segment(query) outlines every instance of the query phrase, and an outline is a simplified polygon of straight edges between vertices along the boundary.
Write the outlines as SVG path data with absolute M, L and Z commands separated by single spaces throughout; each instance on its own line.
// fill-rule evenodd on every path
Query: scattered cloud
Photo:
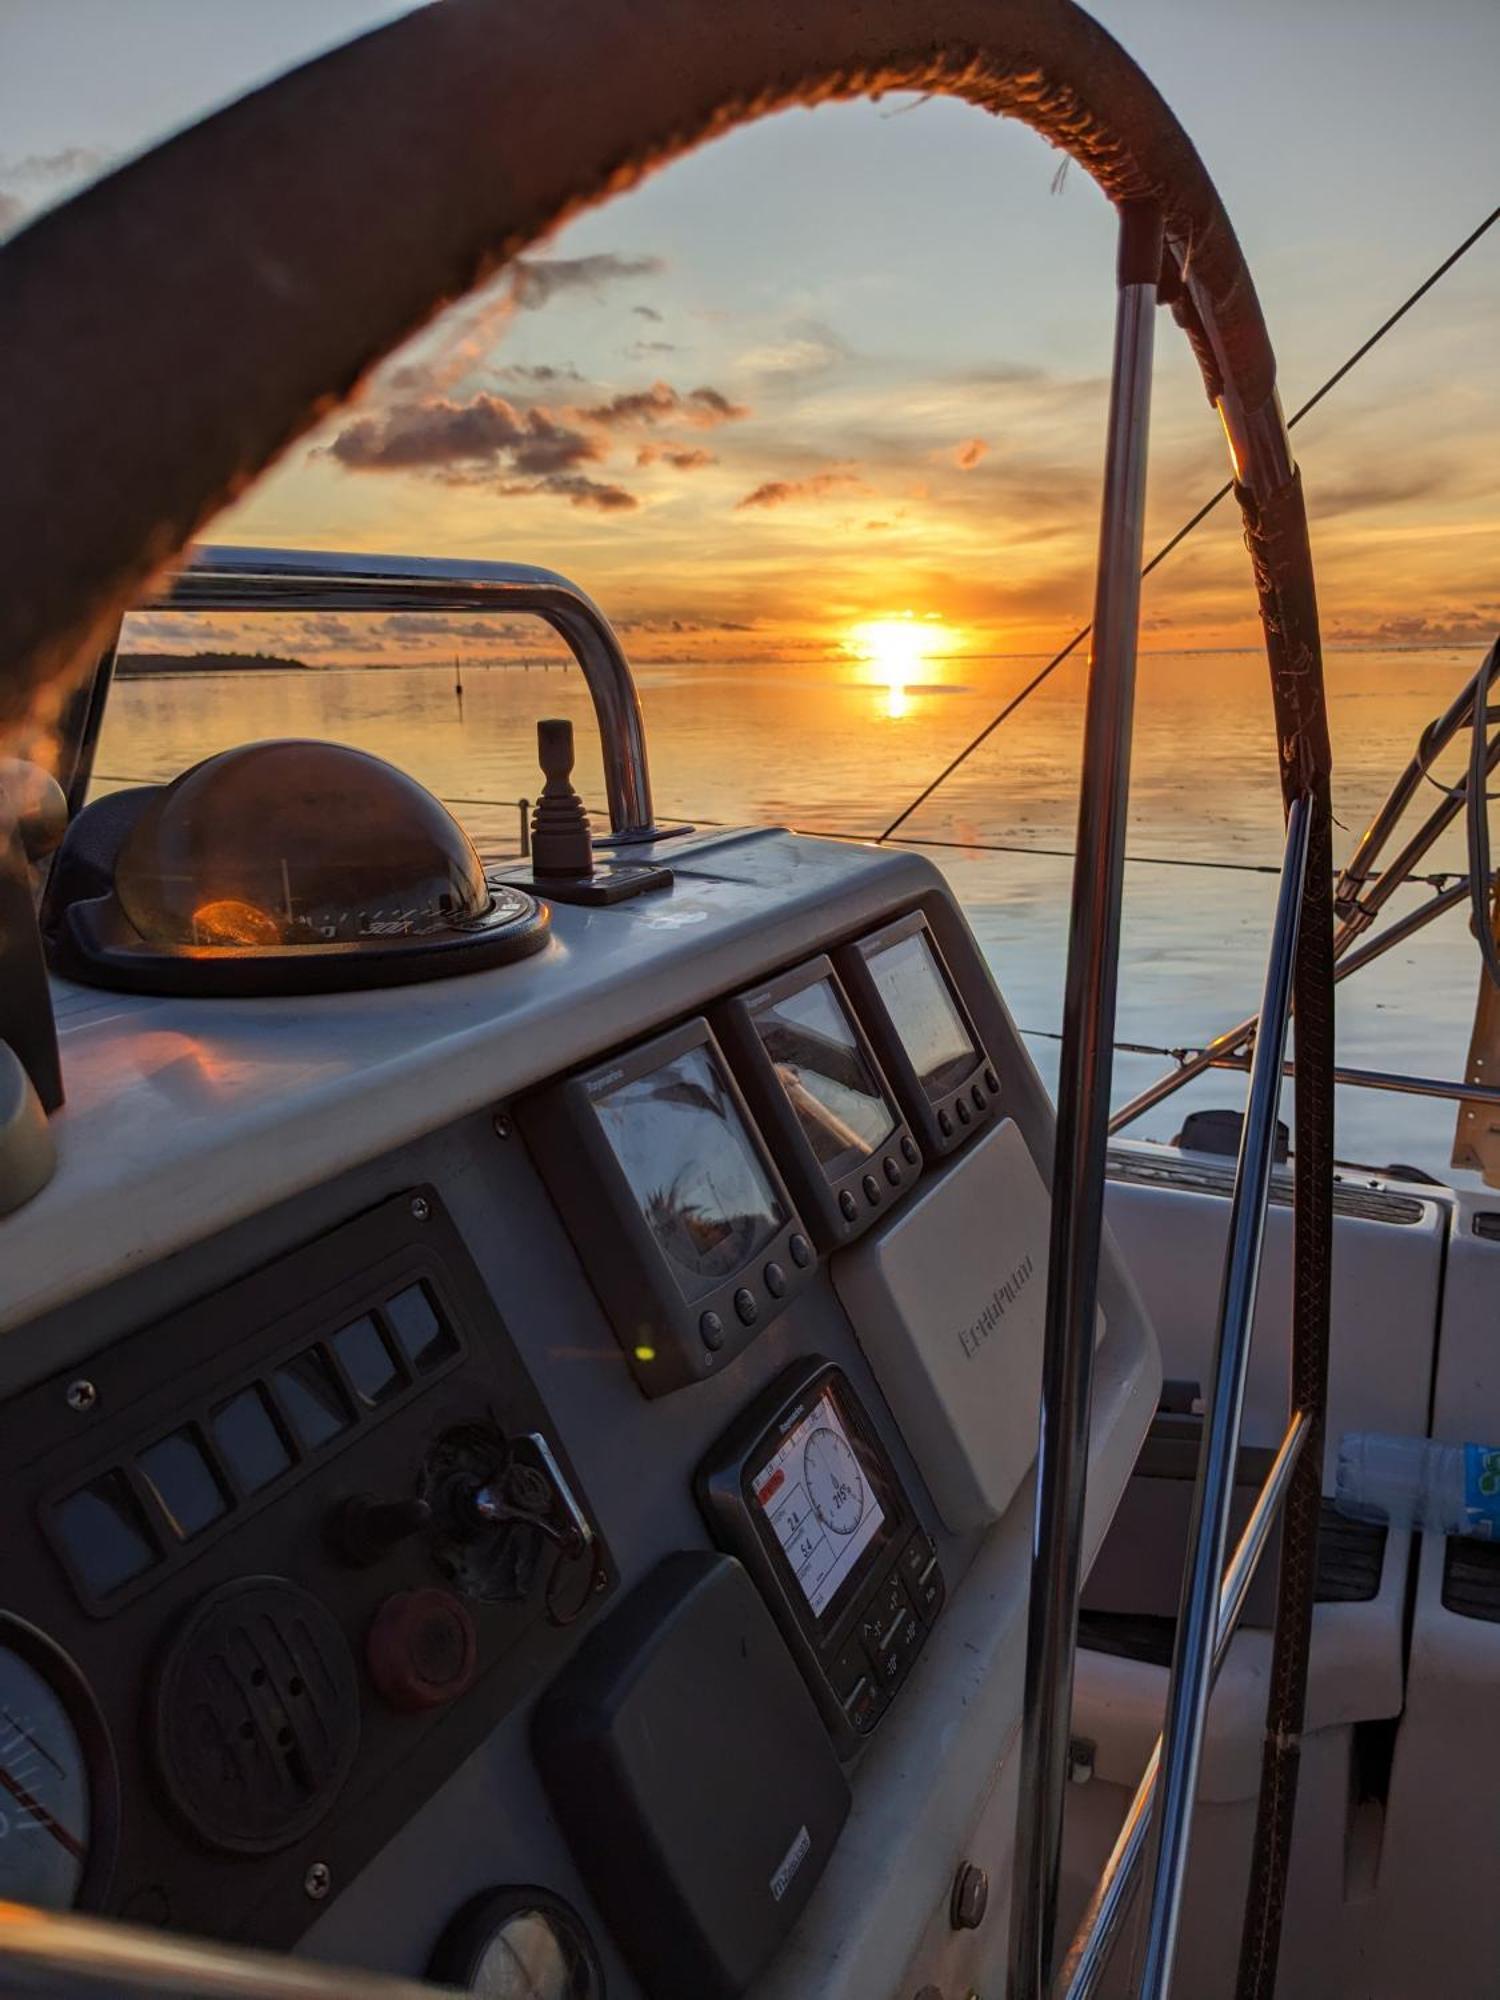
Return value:
M 655 339 L 653 340 L 639 340 L 631 343 L 626 351 L 630 358 L 641 359 L 654 355 L 673 353 L 678 351 L 677 343 L 665 340 Z
M 628 427 L 672 421 L 706 429 L 748 417 L 749 407 L 733 402 L 719 390 L 704 385 L 684 393 L 659 380 L 644 390 L 619 393 L 606 401 L 575 412 L 583 421 L 606 428 Z
M 497 371 L 504 379 L 543 385 L 562 383 L 582 383 L 586 379 L 572 364 L 510 364 Z
M 553 494 L 577 506 L 586 506 L 598 514 L 621 514 L 641 504 L 624 486 L 613 486 L 604 480 L 592 480 L 580 472 L 549 472 L 543 480 L 511 480 L 499 489 L 506 498 L 519 498 L 528 494 Z
M 16 160 L 0 161 L 0 180 L 47 183 L 60 180 L 75 179 L 98 172 L 106 157 L 95 149 L 71 146 L 50 154 L 31 154 Z
M 845 493 L 870 491 L 866 484 L 848 471 L 824 471 L 799 480 L 773 480 L 762 483 L 736 503 L 736 511 L 776 508 L 793 502 L 822 499 Z
M 954 462 L 961 471 L 969 471 L 974 469 L 986 455 L 989 449 L 987 441 L 976 437 L 962 441 L 955 449 L 953 456 Z
M 784 338 L 752 348 L 739 357 L 738 365 L 754 373 L 765 375 L 805 376 L 824 373 L 852 358 L 850 348 L 833 330 L 819 323 L 808 323 L 790 331 Z
M 636 304 L 631 307 L 631 311 L 634 315 L 652 323 L 662 323 L 664 317 L 662 313 L 652 306 L 644 304 Z
M 650 442 L 639 447 L 636 456 L 636 463 L 639 468 L 661 463 L 680 471 L 696 470 L 718 462 L 714 454 L 703 448 Z
M 1335 623 L 1326 635 L 1332 643 L 1381 645 L 1398 648 L 1485 646 L 1496 637 L 1496 616 L 1464 610 L 1433 618 L 1423 615 L 1398 615 L 1367 624 Z
M 523 310 L 537 310 L 564 294 L 584 291 L 598 295 L 606 284 L 623 279 L 659 274 L 665 267 L 662 259 L 652 255 L 629 256 L 612 253 L 600 253 L 572 258 L 517 258 L 507 269 L 515 304 Z
M 528 475 L 549 476 L 604 457 L 605 448 L 598 438 L 557 418 L 540 405 L 524 410 L 502 397 L 481 393 L 463 402 L 434 397 L 397 405 L 384 412 L 360 417 L 337 434 L 325 452 L 348 470 L 359 472 L 443 469 L 465 480 L 504 468 Z

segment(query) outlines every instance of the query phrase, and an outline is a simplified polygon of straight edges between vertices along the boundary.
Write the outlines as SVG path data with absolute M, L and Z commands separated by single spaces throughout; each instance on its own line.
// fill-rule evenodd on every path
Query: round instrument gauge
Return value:
M 814 1430 L 804 1446 L 803 1468 L 806 1490 L 819 1520 L 830 1533 L 844 1537 L 854 1534 L 866 1512 L 866 1491 L 863 1476 L 847 1439 L 836 1429 L 824 1426 Z
M 80 1676 L 65 1656 L 35 1628 L 8 1614 L 0 1614 L 0 1898 L 57 1910 L 98 1901 L 113 1857 L 117 1794 L 114 1764 L 103 1723 Z
M 484 2000 L 605 2000 L 604 1974 L 596 1950 L 580 1917 L 565 1901 L 540 1887 L 506 1887 L 482 1893 L 458 1912 L 435 1949 L 428 1973 L 433 1979 L 460 1986 Z

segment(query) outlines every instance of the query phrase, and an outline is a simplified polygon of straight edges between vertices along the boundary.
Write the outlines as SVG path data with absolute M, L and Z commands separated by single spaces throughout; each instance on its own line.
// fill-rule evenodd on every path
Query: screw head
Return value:
M 492 1123 L 494 1132 L 497 1138 L 503 1141 L 509 1139 L 513 1133 L 513 1126 L 511 1118 L 504 1112 L 497 1112 L 494 1116 Z
M 966 1861 L 959 1867 L 954 1880 L 950 1902 L 950 1920 L 953 1930 L 975 1930 L 982 1923 L 988 1903 L 989 1887 L 987 1872 L 975 1863 Z
M 331 1872 L 327 1864 L 320 1861 L 310 1865 L 304 1879 L 305 1894 L 312 1900 L 324 1900 L 330 1892 L 332 1884 Z
M 67 1406 L 76 1413 L 87 1413 L 96 1407 L 99 1399 L 97 1387 L 93 1382 L 85 1378 L 78 1378 L 69 1384 L 66 1393 Z
M 431 1212 L 430 1204 L 425 1198 L 419 1195 L 412 1198 L 410 1206 L 412 1216 L 420 1222 L 429 1219 Z

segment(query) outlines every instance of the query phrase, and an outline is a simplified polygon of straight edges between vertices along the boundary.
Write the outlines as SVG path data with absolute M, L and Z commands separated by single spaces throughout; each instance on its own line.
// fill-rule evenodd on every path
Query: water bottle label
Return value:
M 1488 1540 L 1500 1539 L 1500 1450 L 1468 1443 L 1464 1448 L 1465 1534 L 1472 1538 Z

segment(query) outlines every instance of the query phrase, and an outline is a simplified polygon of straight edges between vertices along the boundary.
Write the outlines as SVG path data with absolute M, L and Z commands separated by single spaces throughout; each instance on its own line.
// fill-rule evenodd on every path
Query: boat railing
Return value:
M 1488 694 L 1500 663 L 1499 639 L 1447 709 L 1422 731 L 1414 752 L 1356 846 L 1335 887 L 1334 979 L 1340 983 L 1460 904 L 1471 903 L 1481 951 L 1489 934 L 1488 900 L 1493 884 L 1488 852 L 1485 785 L 1500 760 L 1500 710 L 1488 707 Z M 1197 1077 L 1214 1068 L 1247 1068 L 1262 1016 L 1252 1015 L 1195 1051 L 1183 1054 L 1175 1067 L 1130 1100 L 1108 1122 L 1113 1135 Z M 1468 817 L 1470 864 L 1457 882 L 1435 889 L 1427 900 L 1355 949 L 1399 889 L 1414 879 L 1419 864 L 1461 812 Z M 1341 1066 L 1334 1073 L 1338 1084 L 1422 1096 L 1500 1104 L 1500 1086 Z M 1438 787 L 1440 797 L 1388 866 L 1377 870 L 1377 863 L 1423 783 L 1431 781 L 1436 760 L 1464 727 L 1471 729 L 1470 763 L 1460 783 Z
M 612 842 L 623 846 L 662 837 L 654 819 L 645 728 L 632 672 L 618 636 L 602 610 L 577 585 L 553 571 L 518 563 L 202 545 L 136 608 L 145 611 L 254 614 L 299 613 L 368 614 L 406 612 L 537 616 L 565 641 L 584 675 L 598 722 Z M 113 645 L 101 657 L 91 683 L 79 698 L 73 762 L 65 784 L 72 813 L 85 802 L 115 654 Z

